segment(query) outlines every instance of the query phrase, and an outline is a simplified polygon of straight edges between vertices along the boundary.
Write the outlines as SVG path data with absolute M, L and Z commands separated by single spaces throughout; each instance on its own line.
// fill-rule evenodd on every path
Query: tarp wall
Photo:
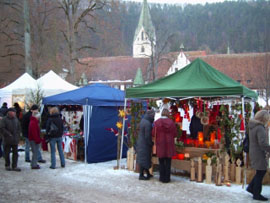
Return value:
M 90 130 L 87 149 L 87 163 L 94 163 L 106 161 L 113 160 L 117 158 L 117 136 L 112 132 L 105 129 L 108 128 L 112 128 L 117 129 L 116 124 L 118 120 L 118 107 L 105 107 L 93 106 L 92 111 L 90 122 Z M 125 145 L 123 148 L 123 154 L 122 158 L 126 157 L 127 148 Z

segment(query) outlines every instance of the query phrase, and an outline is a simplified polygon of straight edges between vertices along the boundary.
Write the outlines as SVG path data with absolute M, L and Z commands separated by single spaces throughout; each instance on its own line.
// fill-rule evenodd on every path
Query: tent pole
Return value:
M 243 152 L 244 158 L 244 177 L 243 184 L 243 188 L 245 188 L 246 184 L 246 176 L 247 170 L 246 172 L 247 168 L 247 153 Z M 246 133 L 245 118 L 245 103 L 244 96 L 242 96 L 242 116 L 244 128 L 244 137 Z
M 123 122 L 122 133 L 121 137 L 122 135 L 121 139 L 121 143 L 120 154 L 119 166 L 121 169 L 121 162 L 123 150 L 123 144 L 124 138 L 125 124 L 126 111 L 127 99 L 125 98 L 124 104 L 124 108 L 125 116 L 123 118 Z

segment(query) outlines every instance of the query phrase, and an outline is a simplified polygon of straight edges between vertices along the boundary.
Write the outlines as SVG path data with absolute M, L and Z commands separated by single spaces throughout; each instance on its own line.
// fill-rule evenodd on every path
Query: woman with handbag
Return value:
M 61 165 L 62 168 L 66 167 L 65 166 L 65 160 L 62 145 L 63 126 L 63 122 L 60 116 L 59 111 L 57 107 L 52 107 L 50 110 L 50 115 L 48 121 L 47 119 L 46 128 L 46 133 L 47 133 L 49 137 L 49 141 L 51 150 L 51 164 L 50 168 L 55 170 L 56 166 L 55 147 L 56 144 L 59 154 Z
M 169 110 L 164 108 L 161 114 L 161 118 L 154 122 L 154 126 L 153 133 L 155 133 L 156 149 L 157 156 L 159 159 L 159 164 L 160 176 L 159 180 L 163 183 L 167 183 L 170 182 L 171 166 L 171 157 L 175 155 L 176 155 L 175 145 L 174 143 L 174 139 L 177 135 L 177 130 L 174 122 L 169 117 Z

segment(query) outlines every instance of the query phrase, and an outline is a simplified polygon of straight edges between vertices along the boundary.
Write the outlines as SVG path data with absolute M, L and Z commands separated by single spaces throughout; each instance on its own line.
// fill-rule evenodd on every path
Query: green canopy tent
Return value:
M 126 91 L 126 98 L 147 98 L 172 97 L 209 97 L 232 96 L 242 96 L 257 99 L 257 94 L 253 91 L 244 86 L 212 67 L 208 64 L 199 58 L 198 58 L 184 68 L 171 75 L 162 78 L 158 80 L 151 83 L 145 85 L 132 88 L 128 88 Z
M 212 67 L 201 59 L 198 58 L 188 65 L 182 69 L 171 75 L 167 76 L 148 84 L 132 88 L 128 88 L 126 91 L 125 108 L 124 110 L 126 111 L 126 106 L 127 98 L 153 98 L 176 97 L 242 97 L 242 112 L 244 112 L 244 98 L 257 99 L 257 93 L 251 90 L 237 82 L 231 78 Z M 123 127 L 125 126 L 125 122 L 123 118 Z M 122 135 L 122 146 L 123 144 L 123 133 Z

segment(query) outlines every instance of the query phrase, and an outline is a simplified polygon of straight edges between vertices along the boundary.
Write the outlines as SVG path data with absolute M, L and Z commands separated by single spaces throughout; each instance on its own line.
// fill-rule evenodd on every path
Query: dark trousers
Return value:
M 261 194 L 262 188 L 262 181 L 264 177 L 265 173 L 266 175 L 266 170 L 256 170 L 256 173 L 252 180 L 248 186 L 249 189 L 253 192 L 253 196 L 256 197 L 257 197 Z
M 159 166 L 160 176 L 159 180 L 162 182 L 166 182 L 164 183 L 170 182 L 171 168 L 171 158 L 159 158 Z
M 18 155 L 18 145 L 12 145 L 6 144 L 4 145 L 5 157 L 5 165 L 6 167 L 10 167 L 10 154 L 12 148 L 12 168 L 16 168 L 17 167 Z

